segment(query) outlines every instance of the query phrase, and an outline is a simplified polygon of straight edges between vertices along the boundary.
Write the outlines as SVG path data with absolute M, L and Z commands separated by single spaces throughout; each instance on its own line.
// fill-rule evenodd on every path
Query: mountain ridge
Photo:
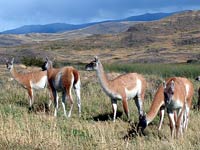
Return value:
M 127 18 L 115 20 L 107 20 L 98 22 L 94 22 L 82 24 L 76 24 L 78 25 L 73 24 L 61 23 L 54 23 L 42 25 L 25 25 L 18 28 L 13 29 L 9 30 L 6 30 L 2 32 L 0 32 L 0 34 L 21 34 L 38 33 L 57 33 L 62 32 L 75 30 L 80 29 L 94 25 L 104 23 L 115 22 L 132 21 L 152 21 L 162 19 L 162 18 L 170 16 L 178 12 L 173 12 L 171 13 L 148 13 L 140 15 L 127 17 Z

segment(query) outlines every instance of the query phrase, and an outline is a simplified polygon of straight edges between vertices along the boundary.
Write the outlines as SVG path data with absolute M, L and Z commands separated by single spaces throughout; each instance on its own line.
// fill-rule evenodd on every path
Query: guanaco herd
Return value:
M 159 111 L 160 115 L 160 120 L 158 130 L 160 130 L 162 125 L 165 110 L 167 110 L 169 120 L 171 135 L 172 138 L 178 138 L 179 136 L 183 137 L 183 132 L 187 130 L 189 120 L 189 116 L 194 90 L 193 84 L 187 79 L 182 77 L 173 77 L 166 79 L 163 83 L 157 90 L 154 97 L 149 110 L 146 115 L 143 111 L 143 107 L 145 92 L 147 85 L 145 78 L 141 74 L 135 73 L 129 73 L 119 76 L 112 80 L 108 79 L 101 62 L 96 55 L 93 60 L 88 64 L 84 67 L 87 71 L 96 70 L 97 77 L 102 88 L 105 93 L 110 97 L 112 105 L 113 111 L 113 121 L 116 121 L 117 104 L 118 100 L 122 100 L 123 108 L 126 115 L 128 119 L 130 118 L 128 104 L 128 100 L 133 99 L 135 100 L 135 103 L 138 110 L 139 121 L 137 129 L 143 131 L 148 125 L 156 116 Z M 80 75 L 78 71 L 74 68 L 70 66 L 65 67 L 61 68 L 53 68 L 52 61 L 47 58 L 42 67 L 42 71 L 27 73 L 19 73 L 15 70 L 14 65 L 14 58 L 10 61 L 6 60 L 6 64 L 7 68 L 10 72 L 13 78 L 27 90 L 30 99 L 29 104 L 29 108 L 31 109 L 34 101 L 33 90 L 42 89 L 46 87 L 49 89 L 49 108 L 53 101 L 55 107 L 54 114 L 55 118 L 57 116 L 58 106 L 58 92 L 62 92 L 62 104 L 65 117 L 70 117 L 72 112 L 74 101 L 72 95 L 72 89 L 74 89 L 76 96 L 77 100 L 78 110 L 79 116 L 81 116 L 81 86 Z M 70 103 L 70 110 L 67 116 L 65 105 L 67 99 Z M 198 76 L 196 80 L 200 80 Z

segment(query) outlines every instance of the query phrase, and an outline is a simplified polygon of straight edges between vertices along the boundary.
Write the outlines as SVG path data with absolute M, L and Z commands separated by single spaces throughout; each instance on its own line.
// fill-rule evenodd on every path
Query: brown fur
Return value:
M 135 73 L 130 73 L 121 75 L 112 80 L 109 80 L 104 72 L 103 66 L 96 56 L 95 59 L 95 60 L 86 65 L 86 69 L 89 70 L 95 70 L 97 71 L 97 75 L 101 85 L 104 91 L 111 99 L 113 110 L 114 114 L 113 121 L 115 121 L 117 105 L 117 100 L 122 100 L 123 107 L 126 114 L 129 119 L 129 113 L 128 104 L 127 100 L 131 98 L 135 98 L 136 106 L 138 107 L 138 111 L 139 115 L 142 115 L 143 113 L 143 109 L 142 107 L 144 99 L 146 87 L 146 82 L 142 75 Z M 137 90 L 135 89 L 137 84 L 137 80 L 140 82 L 141 82 L 141 87 L 137 87 Z M 126 89 L 128 91 L 126 94 Z M 140 86 L 140 83 L 137 85 Z M 139 93 L 138 90 L 141 90 Z M 128 92 L 129 95 L 127 95 Z
M 138 79 L 142 81 L 142 90 L 143 88 L 142 95 L 142 100 L 144 100 L 144 96 L 146 87 L 146 81 L 143 77 L 142 75 L 135 73 L 130 73 L 122 75 L 121 75 L 116 78 L 112 80 L 104 79 L 107 80 L 108 84 L 108 88 L 112 89 L 112 91 L 113 91 L 120 94 L 120 95 L 125 96 L 126 96 L 125 93 L 125 88 L 129 90 L 133 89 L 136 85 L 136 80 Z
M 67 97 L 69 101 L 71 106 L 70 109 L 68 116 L 69 117 L 71 116 L 71 112 L 73 107 L 73 103 L 74 103 L 71 92 L 72 87 L 73 88 L 75 89 L 75 93 L 77 97 L 77 101 L 79 109 L 79 116 L 81 112 L 80 92 L 80 77 L 79 73 L 76 69 L 72 67 L 54 68 L 53 69 L 52 62 L 47 59 L 47 62 L 44 64 L 47 64 L 47 73 L 49 85 L 53 95 L 55 108 L 54 116 L 57 116 L 58 102 L 58 97 L 57 92 L 60 91 L 62 92 L 62 103 L 65 117 L 66 115 L 65 104 L 65 100 Z
M 122 75 L 121 75 L 118 77 L 112 80 L 104 79 L 107 80 L 108 84 L 108 88 L 111 89 L 112 89 L 113 92 L 118 94 L 121 95 L 122 99 L 123 107 L 125 112 L 128 117 L 129 117 L 128 115 L 129 111 L 128 106 L 127 97 L 125 93 L 125 88 L 129 90 L 133 89 L 134 87 L 135 89 L 136 84 L 136 80 L 138 79 L 142 81 L 142 89 L 141 98 L 142 104 L 144 101 L 145 92 L 146 86 L 146 82 L 144 78 L 139 74 L 135 73 L 130 73 Z
M 182 100 L 182 107 L 184 107 L 184 100 L 186 99 L 187 104 L 190 109 L 192 104 L 192 99 L 194 91 L 193 85 L 192 84 L 188 79 L 180 77 L 174 77 L 166 79 L 166 83 L 168 83 L 173 80 L 175 83 L 175 87 L 174 98 L 177 99 L 177 97 Z M 158 112 L 160 109 L 160 111 L 164 109 L 164 107 L 163 107 L 165 103 L 164 100 L 164 89 L 162 85 L 158 88 L 158 89 L 151 104 L 150 109 L 146 116 L 146 121 L 147 119 L 148 124 L 154 119 Z M 186 93 L 185 84 L 188 84 L 190 88 L 188 95 L 186 97 Z M 177 120 L 175 121 L 180 122 L 180 118 L 179 121 L 176 115 L 178 114 L 175 111 L 174 114 L 174 120 Z M 159 124 L 159 129 L 161 128 L 162 122 L 161 120 Z M 189 117 L 188 115 L 187 117 Z
M 14 80 L 18 81 L 24 88 L 29 89 L 31 88 L 30 81 L 33 83 L 36 83 L 40 81 L 40 80 L 43 76 L 47 76 L 47 71 L 30 72 L 28 73 L 18 73 L 15 69 L 14 67 L 13 70 L 11 72 L 12 76 L 16 79 Z
M 47 71 L 48 75 L 48 80 L 50 84 L 52 90 L 52 88 L 54 88 L 52 84 L 52 81 L 56 80 L 56 77 L 59 72 L 62 72 L 62 88 L 65 89 L 66 89 L 67 96 L 68 95 L 70 95 L 69 98 L 70 103 L 72 104 L 74 103 L 72 98 L 71 97 L 70 93 L 70 89 L 72 78 L 72 73 L 74 77 L 74 80 L 73 85 L 76 84 L 80 76 L 77 70 L 76 70 L 72 67 L 64 67 L 60 69 L 55 69 L 53 68 Z
M 7 68 L 8 68 L 10 72 L 13 77 L 20 85 L 26 89 L 27 89 L 28 94 L 30 98 L 30 108 L 31 108 L 34 101 L 33 90 L 34 87 L 31 86 L 31 84 L 35 84 L 39 82 L 44 76 L 47 76 L 47 75 L 47 71 L 41 71 L 25 73 L 18 73 L 15 69 L 13 64 L 14 60 L 14 57 L 10 63 L 7 59 L 6 62 Z M 47 77 L 46 78 L 44 85 L 45 86 L 39 87 L 37 88 L 39 89 L 43 88 L 47 85 L 48 81 L 47 83 Z
M 151 104 L 150 109 L 147 115 L 146 116 L 149 122 L 151 122 L 156 116 L 162 105 L 164 105 L 164 91 L 163 86 L 160 86 L 157 91 Z
M 176 137 L 178 137 L 180 132 L 181 136 L 184 128 L 185 131 L 187 128 L 189 117 L 189 111 L 191 107 L 192 103 L 192 99 L 194 91 L 193 85 L 192 84 L 188 79 L 179 77 L 175 77 L 167 80 L 166 86 L 164 90 L 165 94 L 166 93 L 170 92 L 171 83 L 174 82 L 174 87 L 173 100 L 171 101 L 177 102 L 175 101 L 179 102 L 179 106 L 181 110 L 180 110 L 173 106 L 168 107 L 170 106 L 167 103 L 166 106 L 168 110 L 168 117 L 169 115 L 171 133 L 172 139 L 174 136 L 174 131 L 176 128 Z M 170 116 L 170 111 L 176 111 L 176 110 L 178 111 L 176 120 L 171 117 Z M 187 94 L 187 87 L 188 85 L 189 90 Z M 173 116 L 175 115 L 172 112 Z M 183 126 L 180 125 L 183 123 Z

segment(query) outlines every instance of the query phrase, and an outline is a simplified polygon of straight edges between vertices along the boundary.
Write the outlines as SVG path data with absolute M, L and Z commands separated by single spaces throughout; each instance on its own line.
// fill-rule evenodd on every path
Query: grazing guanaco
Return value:
M 44 89 L 47 85 L 48 84 L 47 77 L 47 71 L 41 71 L 25 73 L 19 73 L 15 70 L 14 65 L 14 59 L 13 57 L 11 61 L 8 61 L 6 58 L 6 64 L 7 68 L 10 72 L 12 76 L 21 86 L 27 90 L 30 100 L 29 105 L 29 109 L 32 109 L 33 101 L 34 103 L 34 98 L 33 89 L 37 90 Z
M 179 134 L 179 132 L 182 136 L 182 131 L 187 129 L 188 124 L 189 120 L 189 113 L 192 103 L 192 99 L 194 91 L 193 85 L 188 79 L 180 77 L 173 77 L 168 79 L 164 82 L 163 86 L 160 86 L 156 94 L 152 103 L 149 111 L 148 114 L 141 117 L 138 126 L 142 126 L 143 131 L 149 123 L 154 119 L 159 110 L 163 105 L 166 107 L 170 123 L 171 135 L 173 139 L 175 137 L 174 133 L 176 129 L 176 136 L 177 138 Z M 159 125 L 161 128 L 162 120 L 160 120 L 160 125 Z M 161 110 L 163 111 L 162 118 L 164 115 L 164 109 Z
M 128 118 L 129 118 L 129 111 L 127 99 L 135 98 L 135 102 L 138 110 L 139 115 L 142 115 L 143 113 L 143 103 L 145 94 L 146 86 L 146 81 L 143 77 L 142 75 L 135 73 L 130 73 L 118 76 L 118 77 L 112 80 L 109 80 L 105 74 L 103 66 L 97 56 L 96 56 L 93 61 L 92 61 L 84 67 L 89 71 L 92 70 L 96 70 L 97 76 L 99 80 L 100 84 L 103 89 L 104 92 L 110 97 L 112 105 L 113 111 L 113 119 L 114 123 L 116 119 L 117 105 L 117 100 L 122 100 L 124 110 Z
M 78 71 L 74 68 L 70 66 L 69 67 L 57 68 L 53 68 L 52 60 L 51 62 L 47 57 L 46 60 L 42 66 L 43 70 L 47 70 L 47 74 L 49 86 L 53 96 L 54 100 L 55 111 L 54 112 L 54 116 L 57 116 L 58 106 L 58 92 L 62 92 L 62 104 L 64 112 L 65 117 L 66 116 L 66 112 L 65 103 L 66 98 L 69 99 L 70 105 L 71 105 L 70 108 L 68 115 L 70 118 L 73 107 L 73 103 L 74 103 L 71 91 L 72 91 L 72 87 L 75 91 L 75 93 L 77 98 L 77 102 L 78 106 L 79 116 L 81 115 L 81 106 L 80 87 L 81 84 L 80 79 L 80 75 Z
M 138 127 L 142 127 L 142 130 L 144 130 L 148 125 L 156 116 L 159 111 L 160 111 L 160 121 L 158 129 L 159 130 L 161 129 L 162 123 L 163 121 L 165 108 L 164 103 L 164 90 L 162 84 L 158 89 L 151 104 L 149 112 L 147 114 L 140 116 L 139 121 Z

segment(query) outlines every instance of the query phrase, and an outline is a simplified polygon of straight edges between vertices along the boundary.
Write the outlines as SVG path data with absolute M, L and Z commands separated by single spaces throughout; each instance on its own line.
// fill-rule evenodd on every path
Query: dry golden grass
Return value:
M 170 131 L 167 117 L 165 117 L 164 124 L 159 134 L 157 130 L 158 117 L 156 117 L 146 130 L 146 136 L 137 136 L 132 138 L 126 139 L 123 137 L 127 137 L 133 128 L 128 122 L 126 116 L 122 113 L 123 111 L 121 102 L 118 103 L 119 109 L 118 116 L 119 116 L 115 123 L 111 122 L 112 114 L 111 103 L 108 97 L 102 91 L 97 81 L 95 73 L 83 71 L 81 71 L 82 87 L 82 117 L 78 118 L 78 112 L 75 104 L 71 119 L 63 117 L 63 111 L 60 103 L 57 119 L 53 117 L 53 105 L 50 109 L 50 112 L 46 113 L 44 109 L 43 105 L 48 102 L 48 97 L 45 91 L 38 91 L 35 95 L 34 111 L 28 114 L 28 97 L 26 91 L 22 88 L 14 81 L 9 81 L 10 74 L 5 70 L 5 66 L 1 66 L 0 73 L 0 136 L 0 149 L 63 149 L 137 149 L 141 150 L 152 149 L 175 150 L 198 149 L 200 145 L 199 143 L 200 137 L 199 127 L 200 125 L 200 115 L 199 111 L 192 109 L 191 112 L 188 130 L 184 135 L 184 139 L 172 140 L 170 137 Z M 161 81 L 163 78 L 155 75 L 144 75 L 148 82 L 148 89 L 146 93 L 145 111 L 147 112 L 151 103 L 151 99 L 155 92 L 158 85 L 157 81 Z M 138 120 L 137 112 L 134 101 L 129 101 L 130 116 L 133 124 L 137 124 Z M 108 75 L 111 79 L 118 74 L 112 73 Z M 196 104 L 197 96 L 195 92 L 194 103 L 192 104 Z M 198 83 L 194 82 L 195 88 L 196 90 L 198 86 Z

